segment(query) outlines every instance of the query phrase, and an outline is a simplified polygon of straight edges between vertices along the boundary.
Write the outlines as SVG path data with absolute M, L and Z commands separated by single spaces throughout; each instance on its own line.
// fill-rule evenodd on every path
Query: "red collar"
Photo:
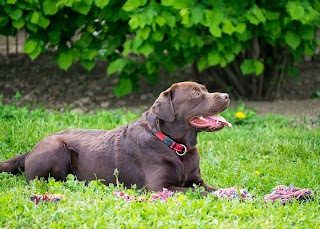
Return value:
M 175 150 L 177 155 L 182 156 L 184 156 L 188 150 L 186 146 L 182 144 L 177 143 L 174 141 L 169 137 L 165 135 L 159 131 L 155 133 L 152 133 L 157 137 L 163 142 L 171 149 Z

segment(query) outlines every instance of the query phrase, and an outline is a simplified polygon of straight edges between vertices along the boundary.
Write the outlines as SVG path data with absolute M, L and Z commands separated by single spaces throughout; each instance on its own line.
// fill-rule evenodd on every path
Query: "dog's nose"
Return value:
M 226 93 L 221 93 L 220 97 L 224 100 L 225 100 L 229 99 L 229 95 Z

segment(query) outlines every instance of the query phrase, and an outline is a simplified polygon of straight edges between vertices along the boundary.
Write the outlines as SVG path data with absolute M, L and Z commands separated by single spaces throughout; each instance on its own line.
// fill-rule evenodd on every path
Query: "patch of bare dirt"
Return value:
M 147 84 L 145 78 L 140 81 L 140 92 L 135 92 L 122 98 L 118 99 L 113 95 L 113 88 L 118 82 L 118 77 L 108 77 L 106 74 L 106 64 L 101 62 L 89 73 L 77 64 L 73 65 L 68 71 L 64 71 L 58 68 L 56 64 L 52 62 L 50 56 L 43 56 L 32 62 L 29 58 L 23 55 L 13 55 L 11 56 L 0 56 L 0 91 L 4 103 L 12 103 L 15 95 L 18 91 L 21 95 L 18 101 L 19 105 L 30 104 L 43 105 L 49 109 L 56 109 L 62 111 L 67 108 L 77 112 L 88 112 L 97 109 L 109 109 L 123 107 L 149 107 L 161 92 L 177 81 L 196 80 L 189 69 L 180 72 L 176 72 L 174 76 L 164 72 L 160 77 L 160 83 L 155 85 Z M 270 102 L 260 102 L 246 101 L 245 103 L 247 108 L 253 109 L 262 114 L 271 112 L 288 116 L 295 116 L 304 117 L 308 119 L 319 119 L 320 109 L 320 99 L 310 99 L 313 93 L 320 91 L 320 62 L 309 62 L 300 65 L 301 77 L 300 81 L 289 80 L 281 92 L 277 100 Z M 209 78 L 207 84 L 209 88 L 215 88 Z M 241 102 L 232 100 L 232 105 L 235 106 Z

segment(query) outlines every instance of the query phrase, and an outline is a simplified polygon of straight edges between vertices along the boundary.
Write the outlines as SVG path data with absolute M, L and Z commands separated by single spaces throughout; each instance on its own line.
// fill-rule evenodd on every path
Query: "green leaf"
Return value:
M 253 73 L 257 76 L 261 74 L 263 71 L 264 70 L 264 66 L 262 62 L 258 60 L 248 59 L 246 59 L 241 65 L 240 67 L 242 72 L 244 75 L 253 74 Z
M 109 0 L 94 0 L 95 5 L 100 8 L 102 9 L 109 4 Z
M 235 30 L 237 32 L 241 34 L 245 32 L 246 28 L 246 24 L 244 23 L 240 23 L 236 25 Z
M 141 40 L 146 40 L 148 38 L 151 31 L 151 28 L 149 27 L 144 27 L 144 28 L 138 31 L 138 36 L 139 36 L 143 39 Z
M 72 6 L 72 10 L 73 9 L 81 14 L 86 15 L 87 15 L 91 8 L 91 3 L 90 5 L 82 3 L 83 2 L 73 2 Z
M 204 46 L 204 41 L 203 41 L 201 36 L 195 35 L 193 35 L 190 39 L 190 45 L 191 47 L 195 47 L 196 46 L 200 48 Z
M 32 1 L 32 3 L 28 1 L 31 1 L 29 0 L 25 0 L 23 1 L 18 1 L 16 2 L 14 7 L 17 8 L 18 8 L 24 11 L 25 12 L 29 11 L 27 12 L 29 13 L 35 10 L 35 3 L 33 3 L 33 1 L 36 1 L 34 0 L 30 0 Z M 24 14 L 28 17 L 30 15 L 28 14 Z M 38 2 L 36 3 L 37 5 L 38 3 Z M 37 6 L 38 8 L 38 5 Z
M 120 78 L 120 80 L 119 84 L 117 84 L 114 88 L 114 95 L 118 98 L 123 96 L 131 92 L 132 90 L 132 82 L 130 78 Z
M 94 49 L 84 49 L 81 54 L 81 59 L 83 59 L 84 61 L 84 59 L 92 61 L 98 54 L 98 51 Z
M 57 45 L 60 41 L 60 36 L 61 34 L 59 30 L 51 30 L 49 31 L 48 32 L 49 40 L 51 45 Z
M 287 11 L 290 15 L 293 20 L 298 20 L 303 19 L 303 18 L 305 15 L 305 11 L 303 7 L 302 8 L 301 3 L 297 2 L 288 2 L 286 6 L 286 9 Z
M 191 13 L 191 21 L 195 24 L 196 24 L 200 23 L 203 18 L 204 14 L 203 10 L 199 7 L 195 7 L 190 9 Z
M 201 71 L 208 67 L 208 63 L 207 56 L 202 56 L 198 62 L 197 65 L 198 70 Z
M 147 61 L 145 65 L 148 73 L 150 75 L 154 73 L 157 69 L 156 65 L 155 63 L 151 61 Z
M 165 25 L 167 21 L 166 20 L 166 19 L 161 16 L 157 16 L 155 19 L 155 22 L 161 27 Z
M 30 21 L 30 22 L 34 24 L 38 24 L 39 19 L 40 15 L 40 13 L 36 11 L 35 10 L 32 14 Z
M 185 8 L 192 8 L 192 7 L 194 4 L 195 3 L 194 0 L 175 0 L 172 5 L 173 7 L 174 8 L 178 10 Z
M 127 0 L 125 4 L 123 5 L 122 9 L 128 12 L 129 12 L 139 7 L 140 5 L 140 0 Z
M 146 25 L 146 19 L 147 19 L 144 14 L 139 14 L 137 15 L 139 24 L 138 24 L 140 28 L 144 28 Z
M 231 20 L 227 19 L 224 19 L 223 22 L 222 31 L 227 34 L 229 35 L 233 35 L 232 34 L 235 30 L 235 28 L 232 23 Z
M 36 46 L 32 53 L 29 54 L 29 56 L 31 59 L 32 60 L 33 60 L 40 55 L 41 51 L 41 47 L 40 46 Z
M 180 29 L 177 35 L 178 41 L 180 41 L 179 43 L 181 42 L 185 44 L 189 43 L 190 42 L 190 38 L 192 35 L 188 29 Z
M 165 19 L 168 26 L 172 28 L 174 28 L 176 24 L 176 20 L 175 16 L 174 16 L 169 12 L 164 12 L 162 15 L 164 19 Z
M 215 37 L 221 37 L 222 33 L 222 31 L 219 26 L 220 25 L 215 24 L 211 24 L 210 26 L 209 24 L 209 30 L 211 34 Z
M 264 65 L 261 61 L 255 60 L 254 61 L 255 72 L 256 76 L 258 76 L 262 73 L 264 69 Z
M 240 68 L 242 72 L 244 75 L 251 74 L 255 72 L 254 63 L 253 65 L 253 60 L 243 60 L 245 61 L 241 64 Z
M 280 21 L 269 21 L 267 22 L 263 25 L 263 27 L 264 29 L 269 32 L 269 31 L 274 34 L 280 33 L 278 32 L 281 31 L 281 26 L 279 22 Z
M 8 17 L 6 16 L 0 16 L 0 27 L 4 27 L 8 22 Z
M 237 55 L 238 54 L 242 51 L 242 47 L 240 42 L 239 41 L 237 42 L 233 42 L 232 47 L 233 53 Z
M 220 61 L 220 67 L 223 68 L 227 65 L 227 60 L 226 62 L 225 58 L 221 58 Z
M 304 45 L 304 51 L 306 55 L 310 56 L 314 55 L 315 51 L 315 46 L 313 46 L 313 47 L 308 44 L 308 42 L 305 42 Z
M 59 53 L 58 58 L 58 63 L 59 67 L 65 70 L 66 70 L 72 65 L 73 59 L 73 54 L 71 50 L 66 50 L 68 51 L 61 52 Z
M 154 17 L 155 17 L 159 14 L 153 9 L 149 9 L 145 10 L 145 13 L 141 14 L 140 15 L 140 20 L 145 22 L 145 24 L 150 25 L 151 25 L 154 19 Z
M 266 20 L 265 16 L 264 16 L 263 12 L 260 8 L 256 7 L 255 8 L 254 6 L 253 13 L 257 18 L 259 21 L 260 22 L 264 23 Z
M 280 13 L 279 12 L 275 12 L 269 11 L 266 10 L 264 13 L 267 19 L 270 20 L 278 20 L 280 16 Z
M 43 10 L 46 16 L 47 15 L 53 15 L 57 13 L 58 12 L 57 1 L 55 0 L 45 0 L 43 3 Z
M 108 76 L 109 75 L 111 75 L 117 72 L 121 72 L 129 62 L 127 59 L 120 58 L 110 63 L 107 69 Z
M 174 0 L 161 0 L 161 5 L 164 6 L 172 6 L 174 2 Z
M 38 26 L 32 23 L 28 22 L 26 22 L 26 25 L 27 29 L 28 29 L 33 32 L 36 33 L 38 30 Z
M 14 4 L 18 1 L 16 0 L 7 0 L 6 3 L 9 4 Z
M 221 37 L 222 33 L 222 31 L 219 26 L 222 21 L 224 16 L 222 12 L 218 10 L 206 10 L 205 13 L 205 17 L 206 19 L 204 23 L 205 26 L 209 27 L 209 31 L 213 36 L 217 37 Z
M 285 36 L 285 40 L 288 45 L 294 49 L 295 49 L 300 45 L 301 41 L 301 40 L 300 36 L 295 33 L 294 32 L 289 30 L 289 31 L 286 32 Z
M 220 53 L 216 50 L 215 49 L 211 50 L 208 54 L 207 59 L 209 67 L 210 66 L 214 66 L 219 64 L 220 62 Z
M 304 40 L 313 40 L 315 36 L 315 28 L 311 26 L 307 25 L 306 25 L 302 27 L 300 27 L 299 32 L 299 33 Z
M 151 34 L 151 38 L 154 42 L 155 41 L 159 42 L 163 40 L 165 34 L 162 32 L 158 30 L 154 32 Z
M 154 51 L 154 47 L 153 45 L 149 43 L 146 43 L 142 45 L 139 49 L 139 53 L 143 54 L 146 58 L 147 57 Z
M 131 51 L 135 53 L 138 53 L 138 48 L 142 45 L 143 41 L 142 39 L 137 36 L 133 39 L 131 49 Z
M 181 24 L 185 24 L 183 25 L 189 24 L 189 19 L 190 11 L 188 9 L 184 8 L 185 9 L 181 9 L 179 12 L 179 13 L 182 18 Z
M 12 11 L 10 11 L 9 15 L 13 20 L 17 20 L 22 16 L 23 12 L 21 9 L 15 9 Z
M 142 6 L 146 5 L 149 1 L 147 0 L 139 0 L 140 2 L 140 6 Z
M 246 16 L 246 17 L 249 21 L 251 24 L 257 25 L 261 22 L 257 19 L 257 17 L 251 13 L 248 13 Z
M 123 55 L 126 56 L 131 52 L 131 46 L 132 42 L 133 41 L 129 40 L 127 41 L 123 44 L 123 46 L 124 48 L 122 52 Z
M 74 1 L 75 2 L 80 2 L 78 1 L 68 0 L 65 0 L 61 1 L 57 1 L 57 5 L 55 5 L 59 8 L 68 7 L 72 7 Z
M 131 29 L 133 29 L 133 30 L 139 27 L 139 18 L 137 16 L 133 16 L 129 21 L 128 23 Z
M 95 62 L 94 61 L 86 60 L 81 60 L 81 64 L 86 70 L 91 71 L 94 66 L 95 66 Z
M 225 52 L 224 56 L 228 64 L 229 63 L 233 61 L 235 57 L 234 53 L 233 53 L 229 51 L 230 52 Z
M 37 46 L 38 44 L 37 40 L 32 40 L 34 39 L 29 38 L 24 45 L 24 50 L 23 48 L 24 53 L 29 54 L 33 52 Z
M 245 14 L 245 15 L 248 20 L 249 20 L 251 24 L 258 25 L 259 23 L 263 23 L 266 22 L 266 18 L 263 13 L 263 12 L 260 8 L 255 5 Z
M 12 25 L 19 30 L 21 28 L 25 25 L 25 22 L 22 17 L 17 20 L 13 20 L 12 22 Z
M 218 42 L 217 45 L 217 50 L 222 53 L 225 51 L 225 43 L 223 42 Z
M 224 16 L 223 12 L 219 11 L 221 10 L 213 9 L 215 10 L 206 10 L 205 12 L 205 16 L 207 23 L 205 24 L 209 27 L 212 24 L 214 24 L 218 26 L 223 20 Z
M 50 22 L 50 20 L 45 17 L 41 14 L 39 16 L 38 25 L 43 28 L 47 28 L 49 26 Z

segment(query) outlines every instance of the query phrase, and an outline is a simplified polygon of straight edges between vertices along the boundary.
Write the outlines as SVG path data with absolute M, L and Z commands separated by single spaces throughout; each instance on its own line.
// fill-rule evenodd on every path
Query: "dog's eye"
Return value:
M 195 90 L 195 94 L 196 96 L 200 96 L 202 94 L 197 90 Z

